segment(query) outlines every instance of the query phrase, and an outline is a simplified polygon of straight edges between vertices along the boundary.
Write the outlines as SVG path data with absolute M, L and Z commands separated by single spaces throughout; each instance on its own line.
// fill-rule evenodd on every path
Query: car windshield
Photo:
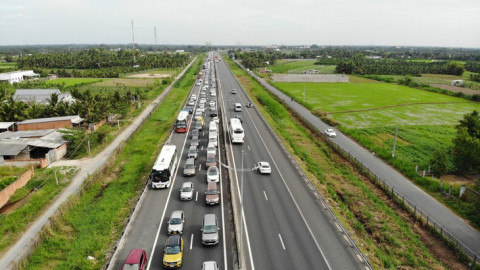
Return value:
M 189 186 L 185 186 L 187 187 L 182 187 L 181 191 L 184 192 L 191 192 L 192 190 L 193 189 Z
M 198 136 L 199 132 L 197 129 L 196 129 L 192 131 L 192 136 Z
M 123 270 L 139 270 L 140 268 L 139 264 L 125 264 L 123 268 Z
M 188 164 L 184 167 L 187 169 L 193 169 L 195 166 L 192 164 Z
M 189 153 L 196 153 L 196 150 L 194 149 L 189 149 Z M 188 164 L 187 166 L 189 166 Z
M 213 169 L 212 170 L 208 170 L 208 175 L 217 175 L 217 171 Z
M 215 160 L 215 158 L 213 157 L 207 157 L 206 161 L 209 162 L 214 162 Z
M 165 251 L 166 254 L 176 254 L 180 253 L 180 246 L 177 245 L 173 246 L 168 246 L 167 244 Z
M 215 195 L 219 192 L 216 190 L 207 190 L 206 193 L 208 195 Z
M 268 168 L 270 167 L 266 164 L 264 164 L 263 163 L 262 168 Z
M 179 218 L 171 218 L 169 224 L 174 225 L 178 225 L 182 223 L 181 219 Z
M 203 232 L 208 234 L 209 233 L 216 233 L 217 231 L 217 227 L 214 225 L 207 225 L 203 227 L 205 228 L 204 229 Z

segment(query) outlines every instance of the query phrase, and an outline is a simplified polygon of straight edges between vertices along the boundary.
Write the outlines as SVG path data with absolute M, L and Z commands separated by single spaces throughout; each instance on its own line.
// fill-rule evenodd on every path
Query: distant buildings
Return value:
M 40 77 L 40 75 L 33 72 L 33 70 L 28 70 L 24 71 L 17 71 L 2 73 L 0 73 L 0 81 L 7 81 L 11 84 L 24 81 L 26 79 L 36 78 Z
M 59 91 L 61 90 L 55 89 L 17 89 L 12 98 L 16 101 L 22 101 L 28 103 L 32 102 L 38 104 L 49 104 L 53 94 L 56 94 L 58 97 L 58 102 L 66 102 L 70 104 L 75 102 L 75 100 L 70 93 L 63 93 Z

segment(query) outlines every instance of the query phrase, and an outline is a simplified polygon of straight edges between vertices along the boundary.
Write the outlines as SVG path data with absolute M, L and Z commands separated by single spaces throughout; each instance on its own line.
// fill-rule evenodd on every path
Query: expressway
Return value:
M 337 229 L 312 193 L 302 180 L 302 177 L 285 154 L 255 109 L 244 107 L 250 100 L 230 71 L 224 61 L 219 61 L 216 66 L 219 89 L 225 123 L 231 118 L 239 116 L 242 120 L 242 124 L 245 131 L 245 142 L 241 144 L 232 144 L 228 141 L 229 136 L 225 133 L 227 154 L 233 163 L 229 165 L 233 178 L 231 182 L 236 188 L 239 198 L 243 197 L 243 222 L 238 227 L 241 231 L 241 239 L 237 245 L 242 258 L 245 258 L 243 263 L 247 269 L 359 269 L 364 268 L 359 262 L 353 251 L 339 233 Z M 251 167 L 259 161 L 268 161 L 273 171 L 270 175 L 261 175 Z M 243 110 L 239 112 L 233 111 L 233 103 L 242 103 Z M 236 88 L 236 94 L 231 93 Z
M 199 269 L 204 261 L 216 261 L 221 269 L 229 269 L 232 264 L 231 251 L 233 235 L 231 222 L 224 214 L 228 208 L 224 203 L 228 203 L 227 192 L 223 192 L 222 179 L 220 180 L 221 202 L 218 206 L 206 206 L 204 192 L 207 187 L 205 162 L 206 158 L 206 149 L 208 138 L 208 123 L 212 117 L 204 116 L 206 122 L 203 130 L 200 134 L 199 156 L 197 160 L 197 170 L 195 176 L 183 176 L 183 167 L 187 157 L 187 151 L 190 144 L 190 134 L 196 121 L 190 121 L 190 127 L 188 133 L 172 133 L 167 143 L 176 145 L 178 154 L 177 172 L 173 177 L 173 182 L 169 188 L 157 190 L 147 187 L 138 204 L 136 213 L 130 221 L 110 264 L 109 269 L 119 269 L 123 264 L 130 250 L 136 248 L 140 248 L 146 250 L 148 257 L 148 264 L 146 269 L 163 269 L 163 250 L 168 236 L 167 231 L 167 222 L 171 213 L 177 210 L 185 211 L 185 224 L 182 236 L 184 242 L 183 269 Z M 217 216 L 220 226 L 220 235 L 219 244 L 212 246 L 203 246 L 201 240 L 201 227 L 203 215 L 213 213 Z M 195 190 L 192 201 L 181 201 L 178 193 L 183 182 L 193 182 Z M 195 93 L 199 97 L 200 90 L 203 86 L 206 80 L 199 85 L 195 84 L 190 95 Z M 198 97 L 195 104 L 195 110 L 200 99 Z M 160 148 L 164 145 L 157 145 L 153 147 Z M 221 144 L 218 151 L 221 151 Z

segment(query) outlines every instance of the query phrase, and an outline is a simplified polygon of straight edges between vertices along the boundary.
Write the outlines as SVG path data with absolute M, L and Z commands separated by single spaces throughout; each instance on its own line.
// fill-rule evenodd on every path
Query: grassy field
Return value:
M 95 83 L 93 86 L 127 86 L 125 87 L 137 86 L 142 87 L 153 84 L 157 81 L 161 81 L 161 79 L 141 78 L 112 78 L 114 79 L 110 79 Z
M 4 252 L 6 248 L 22 235 L 26 227 L 41 214 L 43 209 L 51 203 L 52 199 L 64 189 L 69 182 L 74 171 L 73 169 L 64 169 L 56 168 L 54 169 L 36 169 L 34 177 L 24 187 L 17 190 L 12 196 L 9 201 L 11 203 L 16 202 L 16 204 L 11 206 L 4 214 L 0 215 L 0 255 Z M 57 176 L 59 180 L 59 185 L 56 184 L 54 171 L 57 171 Z
M 337 155 L 323 142 L 322 138 L 312 133 L 298 122 L 292 114 L 255 81 L 229 60 L 227 60 L 233 72 L 266 118 L 269 123 L 280 136 L 289 150 L 322 194 L 328 201 L 336 215 L 349 232 L 375 269 L 404 269 L 427 268 L 440 269 L 444 266 L 434 258 L 421 241 L 419 236 L 415 233 L 412 225 L 397 214 L 391 209 L 392 205 L 385 203 L 381 192 L 369 185 L 369 181 L 358 174 L 350 164 Z
M 100 269 L 106 262 L 106 254 L 112 250 L 114 241 L 118 238 L 125 224 L 125 220 L 136 202 L 135 198 L 137 197 L 145 184 L 146 179 L 157 154 L 172 128 L 177 113 L 186 99 L 194 81 L 194 75 L 200 68 L 202 57 L 199 57 L 197 61 L 176 85 L 138 132 L 130 139 L 107 172 L 97 177 L 84 186 L 80 197 L 71 198 L 61 214 L 53 218 L 51 227 L 42 233 L 42 240 L 33 252 L 25 266 L 25 269 Z M 97 259 L 93 261 L 87 259 L 87 256 L 93 256 Z
M 60 78 L 58 79 L 50 80 L 45 82 L 46 85 L 65 84 L 63 85 L 68 86 L 72 86 L 82 84 L 87 84 L 96 83 L 108 80 L 109 79 L 89 78 Z
M 302 61 L 294 60 L 280 60 L 273 65 L 266 68 L 269 69 L 274 73 L 301 73 L 306 70 L 313 69 L 318 70 L 320 74 L 330 74 L 335 72 L 335 65 L 313 65 L 317 60 L 300 60 Z

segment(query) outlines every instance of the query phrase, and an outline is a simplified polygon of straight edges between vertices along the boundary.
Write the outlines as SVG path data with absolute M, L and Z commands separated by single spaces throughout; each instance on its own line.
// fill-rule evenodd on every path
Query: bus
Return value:
M 244 141 L 244 130 L 241 123 L 241 120 L 237 118 L 231 118 L 230 120 L 229 131 L 232 143 L 243 143 Z
M 159 155 L 156 160 L 152 170 L 149 177 L 153 189 L 160 188 L 168 188 L 171 184 L 172 178 L 175 172 L 177 165 L 178 159 L 176 147 L 175 145 L 164 145 Z
M 188 118 L 189 114 L 188 110 L 181 110 L 177 118 L 175 125 L 175 131 L 178 133 L 183 133 L 188 132 Z

